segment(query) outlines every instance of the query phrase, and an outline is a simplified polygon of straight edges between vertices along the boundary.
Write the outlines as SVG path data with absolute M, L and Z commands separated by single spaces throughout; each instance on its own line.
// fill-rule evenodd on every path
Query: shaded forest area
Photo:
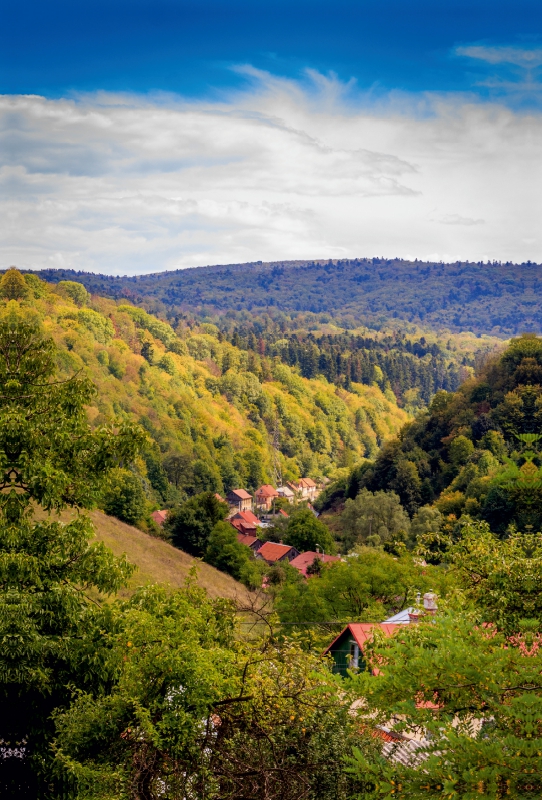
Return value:
M 89 274 L 70 270 L 43 270 L 39 276 L 51 282 L 67 279 L 81 281 L 90 292 L 117 299 L 123 297 L 147 306 L 154 313 L 193 311 L 202 314 L 224 313 L 230 310 L 259 312 L 280 309 L 286 312 L 305 311 L 331 314 L 346 327 L 355 327 L 361 322 L 376 327 L 399 319 L 430 327 L 446 327 L 453 331 L 466 330 L 506 335 L 539 329 L 542 319 L 542 286 L 535 263 L 457 262 L 452 264 L 373 258 L 343 260 L 263 262 L 202 267 L 131 277 L 119 277 Z

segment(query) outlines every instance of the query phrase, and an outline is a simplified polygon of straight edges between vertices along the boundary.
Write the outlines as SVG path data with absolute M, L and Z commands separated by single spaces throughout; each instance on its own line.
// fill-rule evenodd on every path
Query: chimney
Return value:
M 409 622 L 410 624 L 417 623 L 419 620 L 420 615 L 420 611 L 416 609 L 412 609 L 409 613 Z
M 438 608 L 437 603 L 437 594 L 430 592 L 426 592 L 423 597 L 423 601 L 425 613 L 429 614 L 434 616 L 437 612 Z

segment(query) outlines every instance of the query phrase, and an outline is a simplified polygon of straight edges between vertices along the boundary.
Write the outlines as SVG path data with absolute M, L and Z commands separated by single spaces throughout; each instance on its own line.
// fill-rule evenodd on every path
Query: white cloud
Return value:
M 438 252 L 452 258 L 542 260 L 542 238 L 539 234 L 542 116 L 516 113 L 502 105 L 477 103 L 472 98 L 392 95 L 378 98 L 354 93 L 354 86 L 311 72 L 305 82 L 289 81 L 245 67 L 249 88 L 214 102 L 189 102 L 173 96 L 137 97 L 102 93 L 73 99 L 48 100 L 37 96 L 3 96 L 0 100 L 1 201 L 2 224 L 0 243 L 3 265 L 16 264 L 22 267 L 66 266 L 94 271 L 132 273 L 206 264 L 259 260 L 387 255 L 426 258 Z
M 482 60 L 493 65 L 503 63 L 511 64 L 527 68 L 537 67 L 542 65 L 542 48 L 523 48 L 508 46 L 493 46 L 471 45 L 456 48 L 456 54 L 462 56 Z

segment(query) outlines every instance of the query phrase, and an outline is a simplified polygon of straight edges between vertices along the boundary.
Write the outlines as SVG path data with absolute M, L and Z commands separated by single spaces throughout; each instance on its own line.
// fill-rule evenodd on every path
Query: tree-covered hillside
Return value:
M 540 328 L 542 317 L 542 288 L 536 264 L 458 262 L 450 264 L 375 258 L 319 261 L 298 261 L 220 265 L 130 277 L 115 277 L 75 272 L 71 270 L 47 270 L 40 273 L 45 279 L 55 282 L 66 278 L 82 282 L 92 293 L 115 298 L 128 298 L 137 303 L 153 303 L 155 309 L 166 308 L 177 312 L 189 310 L 210 313 L 244 309 L 255 312 L 267 310 L 326 312 L 339 319 L 348 319 L 348 328 L 362 322 L 373 325 L 399 320 L 459 331 L 466 330 L 507 335 Z
M 136 463 L 136 478 L 156 503 L 173 502 L 205 490 L 224 492 L 240 485 L 252 490 L 265 481 L 272 481 L 277 467 L 285 479 L 308 475 L 318 479 L 369 456 L 375 456 L 381 443 L 397 432 L 408 416 L 399 408 L 392 393 L 385 394 L 376 383 L 368 386 L 352 382 L 349 392 L 319 376 L 308 380 L 277 358 L 248 352 L 232 345 L 211 325 L 173 327 L 129 304 L 90 296 L 80 284 L 67 282 L 52 286 L 31 275 L 25 276 L 21 306 L 30 317 L 36 316 L 59 347 L 60 375 L 68 376 L 80 370 L 90 376 L 98 391 L 87 413 L 94 427 L 116 418 L 140 422 L 150 439 Z M 129 481 L 123 487 L 124 496 L 138 491 Z
M 353 498 L 367 492 L 395 491 L 411 517 L 415 515 L 412 528 L 420 533 L 453 528 L 455 522 L 466 516 L 487 521 L 494 532 L 504 536 L 514 527 L 525 532 L 541 530 L 542 524 L 542 459 L 539 442 L 542 438 L 542 340 L 531 333 L 513 340 L 502 355 L 489 361 L 476 378 L 468 379 L 456 393 L 437 392 L 427 412 L 403 427 L 398 437 L 386 443 L 373 464 L 364 464 L 353 471 L 345 488 L 346 497 Z

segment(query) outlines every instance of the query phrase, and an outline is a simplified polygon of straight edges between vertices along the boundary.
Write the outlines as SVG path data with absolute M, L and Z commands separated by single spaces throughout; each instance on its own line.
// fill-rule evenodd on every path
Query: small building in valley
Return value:
M 240 533 L 237 533 L 237 539 L 239 543 L 243 544 L 251 549 L 255 553 L 262 547 L 263 543 L 260 539 L 253 535 Z
M 277 563 L 286 561 L 290 562 L 300 554 L 295 547 L 269 541 L 262 545 L 256 553 L 256 557 L 265 561 L 271 565 Z
M 268 511 L 272 508 L 273 500 L 279 496 L 278 492 L 272 485 L 264 484 L 255 491 L 255 503 L 258 509 L 264 511 Z
M 289 503 L 293 503 L 295 498 L 295 494 L 291 487 L 287 485 L 277 487 L 277 493 L 279 497 L 286 499 Z
M 158 526 L 162 527 L 167 519 L 168 512 L 167 510 L 158 510 L 151 513 L 151 517 Z
M 320 552 L 308 551 L 302 553 L 289 562 L 306 578 L 308 577 L 307 569 L 313 564 L 315 560 L 325 563 L 340 561 L 340 557 L 338 556 L 327 555 Z
M 252 497 L 245 489 L 232 489 L 227 495 L 226 500 L 232 511 L 242 512 L 244 511 L 252 511 Z
M 255 535 L 260 525 L 260 521 L 256 515 L 254 515 L 252 511 L 240 511 L 229 518 L 229 522 L 237 529 L 239 533 Z

